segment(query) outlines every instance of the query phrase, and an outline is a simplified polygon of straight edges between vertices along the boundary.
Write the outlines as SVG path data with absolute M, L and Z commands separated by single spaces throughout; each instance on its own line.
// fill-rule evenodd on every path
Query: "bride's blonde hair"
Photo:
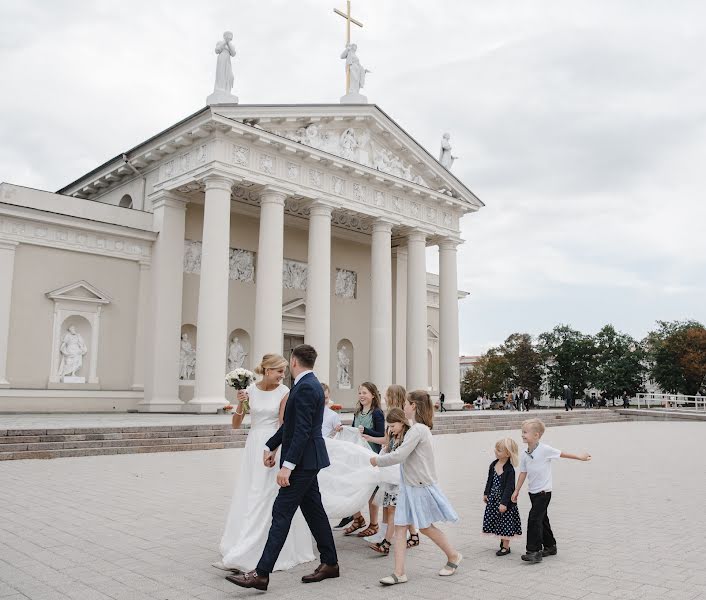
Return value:
M 270 353 L 264 355 L 259 365 L 255 367 L 254 371 L 257 375 L 264 376 L 267 369 L 278 369 L 289 366 L 287 360 L 279 354 Z

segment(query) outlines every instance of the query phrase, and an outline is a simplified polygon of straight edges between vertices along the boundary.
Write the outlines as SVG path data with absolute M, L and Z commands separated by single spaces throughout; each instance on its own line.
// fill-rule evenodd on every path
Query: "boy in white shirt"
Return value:
M 543 557 L 557 554 L 556 541 L 552 532 L 547 512 L 552 494 L 552 479 L 551 462 L 559 458 L 566 458 L 584 461 L 592 460 L 590 454 L 584 453 L 576 455 L 561 451 L 539 442 L 545 430 L 545 424 L 539 419 L 535 418 L 524 421 L 522 425 L 522 440 L 528 445 L 527 449 L 521 456 L 518 481 L 511 500 L 516 503 L 520 491 L 527 478 L 531 507 L 528 519 L 527 530 L 526 554 L 522 555 L 522 560 L 532 563 L 541 562 Z
M 322 435 L 324 438 L 333 437 L 341 426 L 341 419 L 338 413 L 330 408 L 331 402 L 329 386 L 325 383 L 322 382 L 321 385 L 324 391 L 325 403 L 322 425 Z

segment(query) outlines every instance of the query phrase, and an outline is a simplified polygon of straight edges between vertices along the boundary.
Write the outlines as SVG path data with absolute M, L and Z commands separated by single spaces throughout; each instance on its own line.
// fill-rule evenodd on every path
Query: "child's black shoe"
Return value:
M 545 547 L 542 552 L 542 556 L 544 557 L 557 555 L 557 549 L 556 545 L 548 547 Z
M 505 556 L 511 553 L 511 552 L 510 548 L 501 548 L 497 551 L 496 552 L 496 556 Z
M 531 563 L 538 563 L 542 561 L 542 554 L 541 550 L 536 552 L 528 552 L 520 557 L 523 561 Z

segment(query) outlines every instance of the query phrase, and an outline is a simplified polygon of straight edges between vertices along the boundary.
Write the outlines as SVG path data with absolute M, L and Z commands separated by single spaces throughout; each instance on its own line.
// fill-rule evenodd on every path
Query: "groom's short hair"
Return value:
M 314 367 L 317 357 L 317 353 L 313 346 L 306 344 L 302 344 L 295 347 L 292 351 L 292 355 L 297 361 L 300 366 L 311 369 Z

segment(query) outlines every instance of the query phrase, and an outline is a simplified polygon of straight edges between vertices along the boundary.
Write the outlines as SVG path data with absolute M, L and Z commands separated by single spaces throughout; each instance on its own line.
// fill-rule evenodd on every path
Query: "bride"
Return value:
M 228 571 L 250 572 L 254 569 L 266 543 L 272 519 L 272 508 L 279 489 L 276 481 L 277 469 L 264 467 L 262 459 L 263 448 L 282 423 L 289 390 L 282 382 L 288 362 L 279 354 L 266 354 L 254 372 L 263 378 L 238 394 L 238 401 L 232 423 L 234 429 L 240 428 L 244 415 L 243 403 L 247 398 L 250 408 L 251 426 L 241 460 L 240 469 L 220 546 L 222 561 L 213 563 L 214 567 Z M 396 477 L 396 467 L 382 469 L 371 467 L 369 460 L 374 454 L 367 445 L 361 446 L 359 439 L 325 439 L 331 465 L 319 472 L 319 483 L 323 504 L 329 518 L 341 518 L 355 513 L 365 504 L 375 488 L 387 479 Z M 285 570 L 315 559 L 311 533 L 299 509 L 292 522 L 288 537 L 275 565 L 275 570 Z M 344 438 L 346 433 L 359 437 L 357 430 L 346 428 L 338 436 Z
M 277 470 L 265 467 L 262 460 L 263 450 L 267 441 L 281 425 L 289 390 L 283 383 L 288 361 L 278 354 L 266 354 L 254 372 L 263 378 L 245 391 L 238 391 L 238 403 L 233 416 L 233 428 L 237 430 L 241 426 L 244 414 L 243 402 L 247 399 L 250 405 L 251 425 L 241 460 L 240 469 L 220 546 L 223 562 L 212 565 L 223 570 L 249 572 L 254 569 L 266 542 L 272 518 L 272 508 L 279 489 L 276 480 Z M 285 570 L 314 559 L 311 533 L 299 509 L 294 518 L 285 544 L 275 565 L 275 570 Z

